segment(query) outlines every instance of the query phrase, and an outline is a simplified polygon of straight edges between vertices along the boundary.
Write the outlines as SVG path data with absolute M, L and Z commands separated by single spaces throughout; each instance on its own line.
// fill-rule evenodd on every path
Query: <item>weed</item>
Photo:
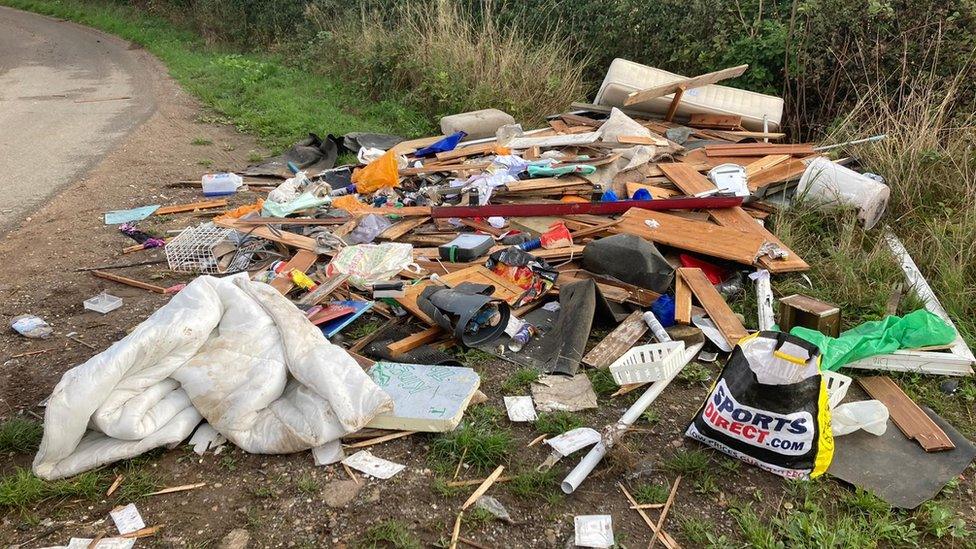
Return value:
M 396 549 L 418 549 L 422 547 L 420 540 L 408 530 L 407 526 L 401 521 L 389 519 L 367 529 L 354 545 L 356 547 L 373 549 L 383 547 L 391 546 Z
M 696 493 L 704 495 L 714 495 L 719 493 L 720 489 L 715 475 L 709 472 L 704 472 L 697 476 L 694 482 L 695 490 Z
M 497 425 L 502 412 L 496 408 L 482 405 L 469 408 L 462 422 L 454 431 L 442 435 L 433 440 L 429 457 L 433 466 L 447 474 L 463 457 L 464 461 L 479 470 L 489 469 L 501 463 L 508 455 L 515 444 L 510 430 Z
M 310 474 L 303 474 L 296 480 L 296 487 L 298 491 L 306 495 L 313 495 L 319 492 L 320 485 Z
M 248 156 L 248 162 L 254 164 L 252 163 L 256 163 L 260 162 L 265 159 L 264 155 L 255 152 L 251 152 Z
M 466 514 L 465 520 L 470 522 L 480 527 L 486 526 L 494 521 L 496 517 L 491 512 L 484 508 L 476 507 Z
M 237 460 L 233 457 L 229 455 L 224 455 L 218 463 L 221 467 L 228 471 L 232 472 L 236 470 L 238 465 Z
M 433 491 L 440 496 L 444 498 L 451 498 L 467 492 L 464 487 L 448 485 L 449 480 L 438 477 L 433 480 L 431 484 Z
M 251 494 L 253 496 L 260 499 L 266 499 L 271 497 L 275 494 L 271 488 L 263 486 L 250 487 L 249 491 Z
M 730 511 L 739 528 L 741 534 L 750 547 L 761 549 L 784 549 L 786 546 L 781 542 L 776 540 L 775 532 L 768 526 L 767 522 L 762 519 L 754 512 L 750 506 L 744 506 L 742 507 L 732 507 Z M 813 546 L 811 545 L 801 545 L 804 546 Z
M 660 422 L 663 418 L 661 414 L 657 410 L 651 409 L 647 409 L 641 416 L 649 425 L 653 426 Z
M 487 364 L 497 359 L 493 355 L 475 348 L 471 348 L 460 352 L 459 357 L 465 365 L 466 365 L 476 368 Z
M 678 373 L 677 378 L 689 383 L 706 384 L 711 379 L 712 373 L 708 367 L 696 361 L 693 361 L 686 366 Z
M 658 483 L 643 483 L 634 489 L 633 494 L 634 498 L 641 504 L 646 504 L 665 503 L 668 497 L 670 489 L 666 485 Z
M 360 323 L 356 323 L 345 331 L 348 338 L 355 339 L 359 339 L 371 334 L 380 328 L 382 324 L 379 320 L 371 320 Z
M 718 464 L 723 474 L 736 474 L 739 470 L 741 466 L 741 462 L 736 459 L 727 457 L 720 460 Z
M 23 453 L 28 453 L 36 451 L 40 443 L 43 433 L 43 427 L 41 423 L 21 418 L 13 418 L 0 423 L 0 453 L 12 452 Z
M 552 469 L 544 471 L 538 471 L 532 469 L 527 471 L 519 473 L 506 483 L 506 487 L 514 496 L 524 499 L 541 498 L 545 498 L 554 492 L 558 484 L 558 475 L 556 471 Z
M 599 368 L 597 369 L 591 369 L 586 372 L 589 377 L 594 390 L 596 394 L 602 397 L 607 397 L 617 391 L 618 386 L 608 368 Z
M 935 501 L 928 501 L 922 505 L 919 516 L 923 523 L 926 532 L 940 539 L 949 536 L 955 538 L 964 539 L 969 537 L 972 533 L 967 527 L 965 522 L 961 517 L 957 517 L 953 511 L 947 507 Z
M 544 412 L 539 414 L 535 423 L 535 427 L 538 432 L 543 433 L 551 437 L 559 435 L 573 429 L 584 426 L 583 420 L 575 414 L 564 411 L 557 411 L 553 412 Z
M 199 159 L 197 162 L 198 165 L 208 168 L 212 166 L 215 162 L 211 159 L 203 158 L 205 159 Z
M 157 474 L 146 468 L 130 465 L 122 471 L 125 478 L 115 494 L 120 501 L 130 501 L 140 499 L 144 497 L 148 494 L 156 491 L 162 488 L 162 482 Z
M 530 388 L 532 382 L 536 381 L 539 377 L 539 372 L 531 368 L 520 368 L 507 377 L 505 381 L 500 385 L 501 390 L 504 394 L 511 395 L 522 394 Z
M 664 464 L 665 468 L 673 472 L 683 475 L 695 475 L 703 473 L 708 469 L 710 462 L 710 456 L 704 451 L 696 449 L 690 450 L 679 450 L 670 458 L 666 460 Z
M 191 140 L 191 145 L 198 146 L 203 146 L 210 145 L 213 143 L 211 139 L 198 137 Z
M 713 532 L 712 523 L 707 520 L 691 517 L 680 519 L 680 526 L 683 535 L 697 547 L 718 548 L 724 548 L 734 546 L 725 536 L 718 536 Z
M 93 471 L 85 473 L 66 479 L 51 481 L 45 481 L 37 477 L 27 469 L 16 468 L 12 474 L 0 478 L 0 508 L 9 507 L 27 509 L 47 499 L 56 498 L 82 498 L 92 500 L 96 500 L 100 498 L 107 487 L 103 473 Z

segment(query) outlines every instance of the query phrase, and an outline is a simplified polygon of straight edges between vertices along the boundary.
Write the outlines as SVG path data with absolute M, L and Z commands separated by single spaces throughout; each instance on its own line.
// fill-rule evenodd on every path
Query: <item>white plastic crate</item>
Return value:
M 682 364 L 685 346 L 683 341 L 672 341 L 670 342 L 658 343 L 638 346 L 631 349 L 613 363 L 609 368 L 615 382 L 619 385 L 652 382 L 666 379 L 673 375 Z
M 218 274 L 238 272 L 247 269 L 251 255 L 243 250 L 236 250 L 237 246 L 232 237 L 234 230 L 214 226 L 213 223 L 207 223 L 194 227 L 186 228 L 164 247 L 169 267 L 172 271 L 212 274 Z

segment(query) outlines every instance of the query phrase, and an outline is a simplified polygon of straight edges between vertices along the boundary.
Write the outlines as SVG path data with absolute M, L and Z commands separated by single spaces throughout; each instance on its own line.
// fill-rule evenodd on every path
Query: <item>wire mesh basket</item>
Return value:
M 251 253 L 241 253 L 239 239 L 235 239 L 236 233 L 233 229 L 219 228 L 208 222 L 198 226 L 185 229 L 164 247 L 169 267 L 172 271 L 211 274 L 220 274 L 238 272 L 246 269 L 250 262 Z
M 638 346 L 631 349 L 613 363 L 610 367 L 610 371 L 615 382 L 619 385 L 652 382 L 670 378 L 682 365 L 685 346 L 683 341 L 673 341 L 669 342 L 659 343 Z

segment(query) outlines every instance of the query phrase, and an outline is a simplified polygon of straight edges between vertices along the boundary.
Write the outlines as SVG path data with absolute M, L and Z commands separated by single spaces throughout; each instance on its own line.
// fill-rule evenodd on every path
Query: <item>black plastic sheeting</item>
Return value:
M 400 136 L 385 134 L 362 132 L 351 132 L 342 137 L 341 144 L 344 150 L 357 155 L 361 147 L 382 149 L 383 150 L 388 150 L 398 143 L 402 142 L 404 138 Z
M 508 338 L 503 338 L 497 342 L 477 346 L 479 349 L 519 365 L 534 368 L 547 373 L 575 375 L 585 350 L 592 326 L 607 327 L 614 326 L 618 317 L 617 311 L 603 297 L 593 280 L 585 280 L 561 286 L 559 297 L 559 311 L 552 311 L 539 307 L 527 314 L 522 319 L 543 331 L 541 337 L 534 337 L 518 352 L 499 348 L 499 342 L 508 344 Z
M 291 177 L 291 173 L 288 167 L 289 162 L 293 163 L 310 177 L 315 177 L 324 171 L 334 167 L 339 150 L 339 145 L 336 138 L 330 135 L 324 140 L 314 133 L 309 133 L 308 137 L 293 145 L 281 154 L 267 159 L 262 163 L 246 167 L 242 174 L 253 176 L 266 176 Z
M 592 241 L 583 248 L 583 265 L 588 271 L 611 276 L 625 282 L 663 294 L 669 292 L 674 276 L 674 269 L 653 244 L 635 235 L 621 234 Z

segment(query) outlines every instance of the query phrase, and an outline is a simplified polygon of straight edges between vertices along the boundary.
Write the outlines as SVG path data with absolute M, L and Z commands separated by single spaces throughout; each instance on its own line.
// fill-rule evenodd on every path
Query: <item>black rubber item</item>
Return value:
M 445 330 L 453 333 L 455 338 L 467 346 L 473 346 L 491 341 L 503 334 L 510 316 L 510 308 L 506 302 L 490 297 L 495 289 L 489 285 L 464 282 L 451 289 L 445 286 L 430 286 L 424 289 L 417 301 L 420 309 Z M 468 331 L 468 326 L 485 306 L 496 306 L 502 318 L 495 326 L 485 327 L 474 333 Z
M 338 145 L 332 136 L 324 140 L 313 133 L 309 133 L 308 137 L 293 145 L 281 154 L 267 159 L 260 164 L 249 166 L 241 173 L 245 175 L 291 177 L 292 175 L 288 167 L 289 162 L 293 163 L 309 177 L 314 177 L 326 170 L 333 168 L 338 154 Z

